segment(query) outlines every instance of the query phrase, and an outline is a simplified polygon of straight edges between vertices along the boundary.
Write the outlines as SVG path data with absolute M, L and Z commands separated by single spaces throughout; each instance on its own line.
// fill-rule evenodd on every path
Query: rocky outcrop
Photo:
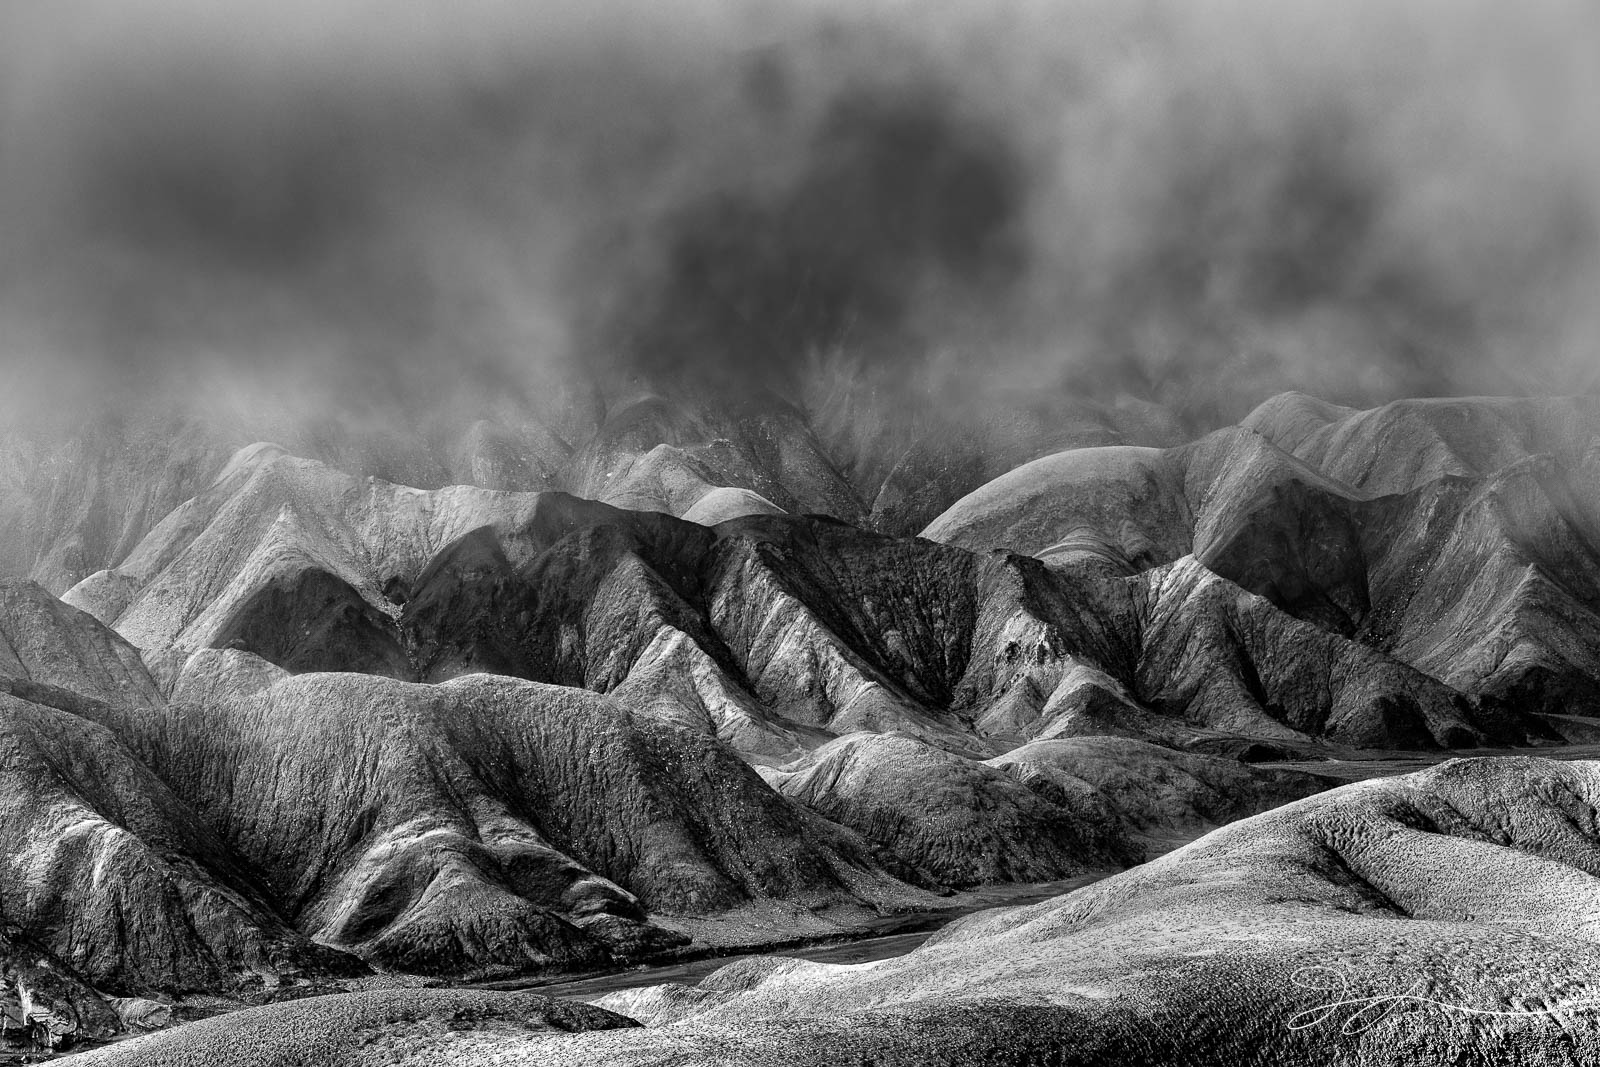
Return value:
M 0 932 L 0 1046 L 23 1047 L 29 1051 L 69 1049 L 83 1042 L 112 1038 L 124 1027 L 114 1005 L 52 955 L 48 949 L 21 936 Z

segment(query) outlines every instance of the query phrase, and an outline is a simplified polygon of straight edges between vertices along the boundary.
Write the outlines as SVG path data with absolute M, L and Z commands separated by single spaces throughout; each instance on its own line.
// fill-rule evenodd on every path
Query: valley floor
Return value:
M 588 1000 L 616 991 L 673 982 L 694 986 L 700 979 L 738 959 L 775 954 L 820 962 L 861 963 L 899 956 L 914 949 L 947 924 L 977 912 L 1036 903 L 1069 893 L 1115 872 L 1106 871 L 1053 882 L 1000 885 L 956 894 L 950 908 L 881 917 L 827 938 L 765 944 L 741 952 L 695 947 L 680 953 L 678 960 L 588 976 L 547 981 L 489 983 L 488 988 L 526 990 L 577 1000 Z
M 1530 756 L 1559 760 L 1587 760 L 1600 759 L 1600 744 L 1575 744 L 1526 748 L 1498 747 L 1449 752 L 1374 753 L 1364 757 L 1301 761 L 1288 761 L 1254 764 L 1259 768 L 1301 771 L 1344 782 L 1351 782 L 1406 774 L 1425 769 L 1449 759 L 1465 756 Z

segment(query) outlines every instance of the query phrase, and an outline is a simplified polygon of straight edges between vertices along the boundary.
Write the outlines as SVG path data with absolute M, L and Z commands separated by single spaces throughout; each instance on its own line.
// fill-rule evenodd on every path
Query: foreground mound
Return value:
M 319 1067 L 369 1067 L 442 1062 L 490 1062 L 489 1058 L 541 1035 L 638 1026 L 631 1020 L 598 1008 L 526 993 L 414 989 L 374 991 L 303 999 L 233 1013 L 84 1054 L 72 1062 L 97 1067 L 280 1067 L 291 1064 L 315 1064 Z
M 224 992 L 259 983 L 263 974 L 351 975 L 365 971 L 358 960 L 309 941 L 267 902 L 267 891 L 250 868 L 107 728 L 68 712 L 0 694 L 0 840 L 5 840 L 8 860 L 0 886 L 0 904 L 10 936 L 29 939 L 33 951 L 14 954 L 31 962 L 46 952 L 65 973 L 73 974 L 105 992 L 125 996 L 156 989 Z
M 1600 1054 L 1600 764 L 1517 759 L 1456 760 L 1414 775 L 1347 786 L 1226 827 L 1157 861 L 1040 905 L 985 913 L 953 926 L 907 956 L 854 967 L 769 958 L 731 964 L 693 989 L 669 986 L 614 995 L 601 1003 L 646 1022 L 650 1030 L 562 1039 L 539 1048 L 542 1064 L 673 1064 L 688 1063 L 1060 1064 L 1589 1063 Z

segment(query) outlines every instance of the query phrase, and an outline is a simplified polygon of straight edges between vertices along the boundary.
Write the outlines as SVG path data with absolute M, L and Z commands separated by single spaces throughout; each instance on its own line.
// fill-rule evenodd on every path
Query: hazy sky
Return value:
M 577 379 L 615 390 L 662 382 L 803 396 L 817 376 L 845 376 L 950 402 L 1017 388 L 1182 403 L 1301 387 L 1350 399 L 1436 392 L 1592 390 L 1600 368 L 1600 4 L 1472 0 L 774 4 L 308 0 L 15 0 L 0 7 L 0 362 L 11 412 L 159 394 L 198 408 L 268 389 L 329 411 L 364 405 L 401 411 Z

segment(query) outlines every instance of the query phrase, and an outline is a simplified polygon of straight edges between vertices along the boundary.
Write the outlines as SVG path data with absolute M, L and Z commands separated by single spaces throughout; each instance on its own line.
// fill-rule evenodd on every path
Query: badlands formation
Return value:
M 374 476 L 367 461 L 232 441 L 191 426 L 156 465 L 129 444 L 82 439 L 67 458 L 12 457 L 0 503 L 12 576 L 0 584 L 0 820 L 8 845 L 0 882 L 0 951 L 10 1032 L 60 1049 L 156 1031 L 85 1053 L 82 1063 L 897 1063 L 1582 1062 L 1600 1054 L 1600 764 L 1566 760 L 1600 735 L 1600 404 L 1589 399 L 1407 401 L 1360 413 L 1292 394 L 1267 402 L 1238 426 L 1169 448 L 1117 442 L 1115 431 L 995 473 L 918 445 L 856 477 L 796 412 L 760 424 L 699 421 L 656 399 L 629 406 L 584 441 L 488 425 L 411 463 L 429 490 Z M 884 915 L 936 910 L 981 887 L 1121 871 L 1066 896 L 962 919 L 907 956 L 852 967 L 771 956 L 742 959 L 703 981 L 615 992 L 594 1006 L 479 988 L 735 948 L 840 935 Z M 1328 789 L 1379 756 L 1430 769 Z M 913 506 L 893 494 L 900 467 L 919 494 Z

